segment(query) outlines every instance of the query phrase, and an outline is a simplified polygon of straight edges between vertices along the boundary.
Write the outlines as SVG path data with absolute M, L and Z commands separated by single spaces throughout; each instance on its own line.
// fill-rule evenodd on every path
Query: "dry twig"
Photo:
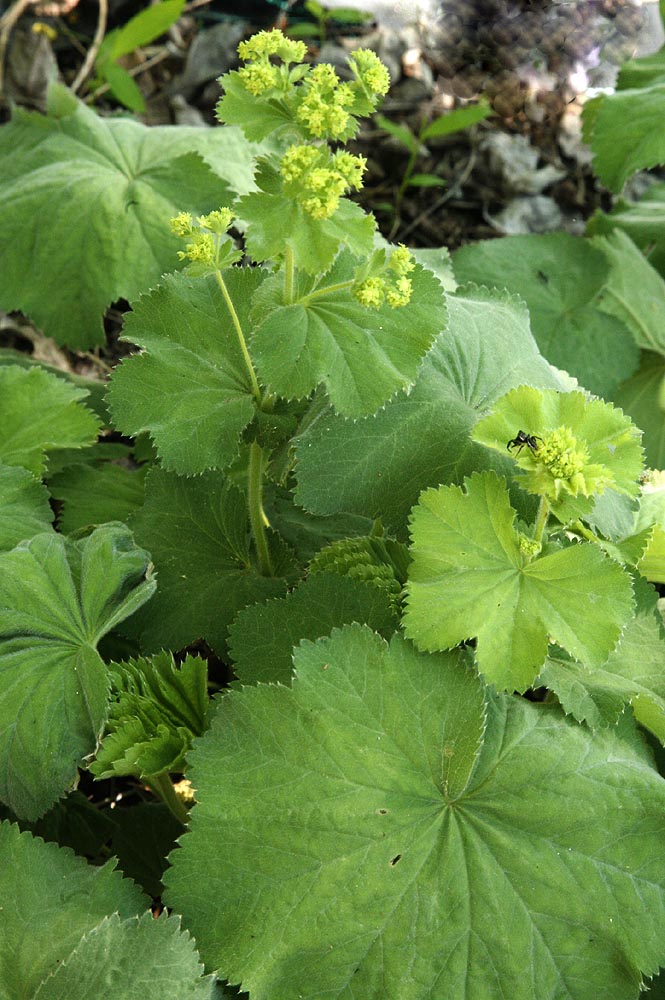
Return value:
M 71 86 L 72 93 L 76 93 L 90 72 L 93 66 L 105 34 L 108 14 L 108 0 L 98 0 L 99 6 L 99 11 L 97 27 L 91 46 L 87 53 L 86 57 L 77 74 Z

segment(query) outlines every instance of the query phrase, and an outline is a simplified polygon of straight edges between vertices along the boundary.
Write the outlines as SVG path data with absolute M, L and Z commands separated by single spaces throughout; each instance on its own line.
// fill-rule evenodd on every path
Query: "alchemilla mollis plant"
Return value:
M 455 255 L 387 244 L 351 195 L 362 188 L 366 162 L 347 147 L 390 86 L 387 71 L 371 50 L 354 51 L 344 81 L 331 66 L 305 63 L 306 45 L 270 30 L 240 44 L 241 68 L 222 77 L 218 137 L 152 138 L 136 123 L 103 121 L 55 87 L 47 119 L 20 113 L 3 134 L 30 138 L 23 173 L 7 175 L 18 213 L 45 202 L 44 183 L 62 150 L 87 166 L 71 181 L 84 220 L 99 210 L 95 184 L 123 202 L 123 230 L 108 230 L 108 273 L 91 261 L 98 298 L 72 307 L 54 290 L 51 334 L 77 348 L 98 342 L 99 303 L 137 286 L 123 336 L 136 350 L 115 368 L 106 395 L 9 355 L 0 366 L 0 800 L 0 995 L 8 998 L 219 997 L 247 991 L 251 1000 L 334 998 L 373 1000 L 625 1000 L 636 997 L 665 962 L 665 784 L 654 759 L 665 738 L 665 637 L 657 587 L 665 583 L 665 482 L 645 458 L 640 428 L 612 399 L 620 375 L 580 331 L 607 327 L 633 377 L 640 349 L 660 350 L 655 324 L 636 320 L 622 266 L 647 274 L 653 302 L 665 303 L 661 278 L 625 236 L 566 243 L 572 236 L 534 237 L 526 254 L 479 245 Z M 577 309 L 585 316 L 573 351 L 564 324 L 555 359 L 543 354 L 556 298 L 571 325 Z M 32 312 L 33 294 L 13 264 L 0 287 L 2 302 Z M 76 789 L 82 787 L 123 788 L 127 806 L 102 808 Z M 576 253 L 584 260 L 573 295 L 569 266 Z M 158 920 L 149 912 L 150 896 L 164 901 Z

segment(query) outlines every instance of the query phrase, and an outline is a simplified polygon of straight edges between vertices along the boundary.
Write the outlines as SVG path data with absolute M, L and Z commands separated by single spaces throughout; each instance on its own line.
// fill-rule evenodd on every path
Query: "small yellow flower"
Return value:
M 193 225 L 191 213 L 181 212 L 170 220 L 170 227 L 173 234 L 182 237 L 191 236 L 193 231 Z
M 241 68 L 238 71 L 238 76 L 246 90 L 254 96 L 259 96 L 277 85 L 277 68 L 266 62 L 257 62 Z
M 211 212 L 204 216 L 197 217 L 197 223 L 202 227 L 209 230 L 217 235 L 222 235 L 227 231 L 234 219 L 234 215 L 232 211 L 226 207 Z
M 351 55 L 350 60 L 351 67 L 357 75 L 358 78 L 371 94 L 381 96 L 385 95 L 388 91 L 390 86 L 390 77 L 387 69 L 376 54 L 368 49 L 360 49 Z
M 359 303 L 367 308 L 379 308 L 385 300 L 386 294 L 386 284 L 384 279 L 380 277 L 370 277 L 361 283 L 353 289 L 353 294 Z

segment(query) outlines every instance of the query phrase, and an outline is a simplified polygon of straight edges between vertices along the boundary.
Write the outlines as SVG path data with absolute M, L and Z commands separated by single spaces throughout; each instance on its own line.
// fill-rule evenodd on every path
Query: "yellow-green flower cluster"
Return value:
M 354 94 L 351 85 L 341 82 L 333 67 L 327 64 L 321 64 L 311 70 L 301 89 L 303 96 L 296 113 L 297 119 L 307 130 L 312 137 L 338 139 L 347 131 L 352 117 L 347 109 L 354 104 Z
M 390 77 L 386 67 L 375 53 L 368 49 L 359 49 L 351 55 L 349 62 L 352 69 L 360 82 L 371 95 L 383 96 L 388 92 L 390 85 Z
M 355 156 L 344 151 L 331 155 L 328 149 L 307 145 L 296 145 L 289 148 L 282 158 L 280 169 L 286 194 L 296 198 L 306 212 L 316 219 L 326 219 L 331 217 L 337 209 L 340 198 L 350 189 L 358 190 L 361 186 L 366 160 L 361 156 Z
M 194 221 L 190 213 L 182 212 L 170 220 L 171 231 L 178 236 L 191 239 L 183 251 L 178 251 L 178 258 L 193 263 L 215 267 L 220 266 L 223 258 L 225 263 L 229 255 L 233 255 L 231 240 L 221 240 L 235 217 L 229 208 L 222 208 L 201 216 Z
M 591 463 L 587 443 L 577 438 L 570 427 L 562 426 L 537 437 L 537 445 L 534 449 L 524 448 L 517 462 L 528 469 L 527 478 L 531 492 L 543 494 L 556 502 L 565 495 L 586 497 L 601 493 L 615 481 L 607 466 Z
M 238 45 L 238 55 L 249 64 L 238 69 L 238 76 L 246 90 L 254 96 L 259 96 L 279 84 L 280 78 L 278 67 L 270 62 L 271 57 L 278 57 L 286 64 L 302 61 L 307 51 L 305 43 L 286 38 L 281 31 L 275 29 L 271 31 L 261 31 Z
M 521 532 L 518 532 L 518 543 L 520 551 L 530 560 L 536 557 L 540 554 L 542 547 L 541 543 L 529 537 Z
M 353 289 L 353 294 L 362 305 L 368 308 L 378 308 L 385 302 L 393 308 L 399 308 L 405 305 L 410 301 L 412 290 L 412 283 L 408 275 L 415 268 L 415 263 L 410 253 L 406 247 L 400 244 L 392 253 L 384 269 L 383 274 L 372 275 L 357 284 Z

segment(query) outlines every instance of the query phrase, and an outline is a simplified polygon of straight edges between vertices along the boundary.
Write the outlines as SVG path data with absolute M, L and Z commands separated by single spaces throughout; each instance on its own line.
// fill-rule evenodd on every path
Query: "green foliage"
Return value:
M 374 52 L 354 50 L 345 82 L 329 66 L 305 63 L 306 46 L 277 32 L 262 32 L 239 45 L 242 66 L 221 79 L 220 130 L 154 129 L 98 116 L 55 86 L 47 117 L 19 112 L 0 133 L 1 305 L 21 308 L 72 349 L 100 343 L 103 308 L 121 295 L 131 299 L 122 337 L 138 349 L 115 366 L 104 403 L 100 385 L 36 365 L 16 352 L 0 353 L 0 801 L 0 916 L 0 995 L 10 998 L 213 998 L 249 989 L 250 1000 L 354 996 L 369 1000 L 494 1000 L 632 1000 L 665 959 L 665 782 L 659 773 L 665 736 L 663 585 L 665 581 L 665 303 L 659 222 L 625 203 L 593 221 L 588 238 L 556 234 L 498 240 L 457 251 L 389 246 L 351 194 L 361 188 L 365 161 L 344 148 L 390 85 Z M 586 117 L 603 176 L 623 177 L 661 138 L 636 139 L 639 115 L 629 124 L 634 150 L 608 139 L 618 104 L 598 102 Z M 164 27 L 181 0 L 165 0 L 141 13 L 105 44 L 105 66 Z M 659 61 L 628 66 L 619 96 L 659 92 Z M 448 115 L 405 140 L 410 148 L 463 122 Z M 158 920 L 131 879 L 170 908 Z M 127 878 L 112 873 L 114 854 Z
M 147 45 L 165 33 L 179 19 L 186 0 L 162 0 L 157 3 L 142 10 L 121 27 L 107 33 L 99 49 L 95 62 L 95 69 L 101 80 L 108 84 L 111 92 L 124 106 L 137 113 L 145 112 L 145 104 L 141 92 L 128 72 L 118 64 L 118 60 L 138 48 Z
M 178 240 L 156 221 L 182 208 L 200 212 L 218 207 L 220 198 L 231 197 L 234 190 L 247 190 L 251 182 L 251 154 L 249 145 L 233 130 L 212 132 L 195 128 L 149 128 L 127 119 L 102 119 L 58 85 L 51 86 L 48 117 L 17 110 L 11 123 L 0 131 L 0 200 L 5 207 L 0 217 L 0 243 L 11 248 L 0 270 L 0 304 L 5 310 L 20 309 L 59 343 L 82 349 L 105 342 L 101 321 L 105 308 L 118 298 L 134 298 L 172 268 Z M 76 284 L 68 278 L 76 274 Z
M 96 648 L 101 638 L 148 600 L 156 587 L 149 570 L 147 554 L 133 544 L 129 531 L 123 525 L 102 527 L 76 543 L 52 532 L 36 535 L 0 557 L 0 798 L 19 815 L 32 820 L 41 814 L 75 782 L 77 764 L 95 749 L 107 712 L 108 682 L 105 666 Z
M 569 997 L 636 997 L 641 970 L 652 974 L 663 955 L 664 896 L 654 877 L 662 868 L 661 812 L 665 801 L 665 787 L 630 729 L 594 733 L 564 719 L 557 709 L 486 693 L 460 653 L 424 655 L 396 636 L 389 647 L 367 629 L 354 626 L 296 650 L 293 688 L 254 687 L 224 698 L 211 729 L 192 755 L 192 772 L 199 803 L 166 877 L 168 905 L 186 913 L 205 962 L 261 1000 L 287 996 L 294 981 L 305 996 L 329 993 L 398 999 L 411 994 L 416 969 L 421 997 L 556 996 L 564 982 Z M 243 872 L 251 857 L 251 881 Z
M 0 991 L 7 1000 L 47 998 L 51 1000 L 85 1000 L 112 989 L 116 996 L 149 1000 L 208 1000 L 213 997 L 212 977 L 201 978 L 203 971 L 190 936 L 181 931 L 178 918 L 162 916 L 158 921 L 146 908 L 147 901 L 136 886 L 113 871 L 114 861 L 97 870 L 74 856 L 70 850 L 47 844 L 7 822 L 0 824 L 0 848 L 4 863 L 0 870 L 0 895 L 4 903 L 0 912 Z
M 187 657 L 180 667 L 176 668 L 171 654 L 163 651 L 151 660 L 141 658 L 122 664 L 111 664 L 109 671 L 111 680 L 111 697 L 106 736 L 97 752 L 91 771 L 95 776 L 130 775 L 149 781 L 151 777 L 184 770 L 186 754 L 194 737 L 202 735 L 208 725 L 207 673 L 205 661 L 195 657 Z

